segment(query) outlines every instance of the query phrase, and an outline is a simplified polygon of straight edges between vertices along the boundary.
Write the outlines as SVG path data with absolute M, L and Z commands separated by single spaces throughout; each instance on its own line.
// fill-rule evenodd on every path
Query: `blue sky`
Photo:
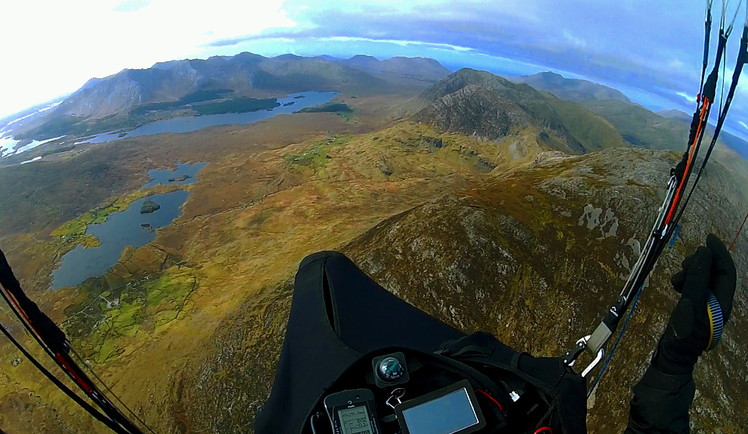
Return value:
M 654 109 L 677 108 L 691 113 L 700 70 L 705 2 L 674 0 L 619 0 L 615 2 L 592 0 L 403 1 L 265 0 L 258 2 L 219 0 L 200 2 L 177 0 L 70 0 L 65 2 L 28 0 L 0 6 L 5 25 L 0 26 L 0 46 L 5 60 L 0 70 L 0 117 L 77 89 L 89 78 L 110 75 L 124 68 L 143 68 L 164 60 L 234 54 L 246 50 L 269 56 L 290 53 L 302 55 L 328 54 L 339 57 L 367 54 L 382 58 L 398 55 L 433 57 L 451 69 L 467 66 L 513 75 L 553 70 L 570 77 L 585 78 L 618 88 L 633 99 Z M 748 118 L 748 82 L 737 93 L 729 125 L 731 130 L 745 136 L 748 131 Z M 730 74 L 746 13 L 739 11 L 728 60 Z M 718 22 L 722 2 L 715 1 L 714 14 Z M 733 0 L 729 11 L 731 19 L 738 1 Z

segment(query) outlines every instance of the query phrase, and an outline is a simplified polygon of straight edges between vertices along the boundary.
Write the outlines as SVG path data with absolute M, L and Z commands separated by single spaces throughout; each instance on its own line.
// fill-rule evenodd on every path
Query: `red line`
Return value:
M 732 251 L 743 228 L 745 224 L 748 219 L 748 212 L 747 212 L 745 217 L 739 228 L 736 233 L 734 238 L 731 243 L 728 249 L 728 251 Z
M 71 367 L 71 362 L 66 359 L 61 353 L 56 353 L 55 358 L 57 361 L 65 370 L 75 381 L 87 394 L 91 394 L 94 390 L 90 384 L 78 375 L 77 371 Z
M 38 336 L 40 336 L 30 319 L 20 305 L 17 300 L 11 292 L 7 290 L 4 286 L 0 285 L 0 288 L 7 294 L 8 298 L 18 314 L 23 317 L 26 323 L 34 332 Z
M 480 389 L 475 389 L 475 391 L 479 392 L 490 400 L 497 406 L 498 406 L 499 410 L 503 412 L 503 408 L 499 402 L 493 397 L 486 392 Z
M 670 223 L 676 207 L 679 201 L 682 190 L 685 185 L 686 176 L 690 171 L 691 166 L 695 158 L 696 145 L 700 137 L 702 128 L 705 123 L 704 117 L 708 108 L 711 103 L 709 99 L 705 97 L 697 130 L 690 148 L 687 164 L 683 174 L 683 178 L 680 183 L 673 201 L 671 205 L 665 220 L 666 225 Z

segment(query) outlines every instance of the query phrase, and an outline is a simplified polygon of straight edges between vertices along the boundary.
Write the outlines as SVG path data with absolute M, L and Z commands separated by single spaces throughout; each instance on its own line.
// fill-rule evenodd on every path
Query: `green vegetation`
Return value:
M 632 145 L 653 149 L 672 150 L 680 150 L 685 146 L 688 136 L 688 124 L 677 119 L 665 118 L 654 113 L 641 106 L 613 100 L 603 100 L 601 101 L 587 101 L 582 104 L 592 111 L 603 117 L 613 125 L 624 139 Z
M 61 116 L 52 119 L 43 124 L 24 133 L 19 134 L 14 137 L 18 140 L 31 139 L 42 140 L 57 137 L 64 135 L 83 135 L 87 133 L 89 129 L 88 125 L 84 122 L 87 118 L 83 117 L 65 116 Z
M 76 147 L 74 146 L 64 146 L 66 147 L 62 147 L 49 150 L 42 153 L 41 156 L 44 157 L 55 154 L 60 153 L 66 152 L 74 149 Z
M 348 138 L 331 137 L 324 141 L 319 142 L 310 147 L 304 152 L 297 154 L 287 154 L 282 157 L 291 170 L 297 169 L 301 166 L 309 168 L 316 171 L 324 167 L 331 158 L 328 152 L 331 147 L 344 145 L 348 142 Z
M 353 112 L 336 112 L 336 115 L 342 119 L 346 122 L 350 122 L 353 118 Z
M 562 121 L 565 127 L 573 137 L 583 145 L 586 151 L 591 151 L 615 147 L 622 147 L 627 145 L 616 129 L 607 121 L 601 117 L 596 115 L 584 107 L 577 104 L 549 97 L 549 101 Z
M 143 115 L 150 112 L 159 111 L 171 110 L 179 108 L 183 105 L 178 101 L 171 102 L 165 102 L 145 104 L 137 107 L 130 111 L 130 115 L 133 116 Z
M 107 205 L 93 209 L 76 218 L 65 223 L 53 230 L 50 235 L 55 237 L 59 237 L 66 241 L 74 241 L 85 242 L 80 238 L 84 236 L 87 226 L 91 224 L 96 224 L 105 222 L 107 217 L 113 213 L 125 210 L 129 207 L 131 203 L 143 197 L 158 193 L 163 193 L 175 190 L 177 186 L 158 185 L 152 188 L 138 190 L 120 197 L 114 200 Z M 95 239 L 94 236 L 88 236 Z
M 353 111 L 347 104 L 343 103 L 334 103 L 331 102 L 315 107 L 310 107 L 302 109 L 295 113 L 335 113 L 339 117 L 345 121 L 350 122 L 353 117 Z
M 345 103 L 327 103 L 320 106 L 312 107 L 308 107 L 298 111 L 298 113 L 304 113 L 327 112 L 333 112 L 350 113 L 354 111 Z
M 141 114 L 123 117 L 121 116 L 109 116 L 99 119 L 90 119 L 87 117 L 81 117 L 65 116 L 53 118 L 36 128 L 32 129 L 27 132 L 17 136 L 18 140 L 24 138 L 42 140 L 57 137 L 64 135 L 73 135 L 81 137 L 90 136 L 107 132 L 132 129 L 142 125 L 150 121 L 145 115 Z
M 231 89 L 216 89 L 214 90 L 202 90 L 191 93 L 179 99 L 178 102 L 182 104 L 189 104 L 199 102 L 208 101 L 224 97 L 225 95 L 235 92 Z
M 126 115 L 111 115 L 98 119 L 90 119 L 86 117 L 66 116 L 54 117 L 38 127 L 15 137 L 19 139 L 37 139 L 42 140 L 66 135 L 87 136 L 99 134 L 112 131 L 133 129 L 155 120 L 163 119 L 170 116 L 168 112 L 183 110 L 193 110 L 199 115 L 247 112 L 273 108 L 280 105 L 275 98 L 262 99 L 250 98 L 239 98 L 223 101 L 209 102 L 223 97 L 233 91 L 229 89 L 218 89 L 214 90 L 193 92 L 176 101 L 155 103 L 141 105 L 129 111 Z
M 147 104 L 139 106 L 130 111 L 130 115 L 140 115 L 155 111 L 160 111 L 180 109 L 184 109 L 186 105 L 218 99 L 234 91 L 230 89 L 217 89 L 215 90 L 204 90 L 191 93 L 175 101 Z
M 152 334 L 161 331 L 187 309 L 187 299 L 197 287 L 197 280 L 190 268 L 177 265 L 172 265 L 153 275 L 146 275 L 122 284 L 112 284 L 110 281 L 119 283 L 117 277 L 112 275 L 90 280 L 81 285 L 81 290 L 72 305 L 66 309 L 67 319 L 64 324 L 64 329 L 84 357 L 98 364 L 104 363 L 124 352 L 132 339 L 141 333 Z
M 251 98 L 239 98 L 231 100 L 213 103 L 197 105 L 192 107 L 199 115 L 207 115 L 231 113 L 240 113 L 271 109 L 280 105 L 276 98 L 261 99 Z
M 75 239 L 86 248 L 97 247 L 101 245 L 100 240 L 94 236 L 90 234 L 86 234 L 82 236 L 78 237 L 80 238 Z

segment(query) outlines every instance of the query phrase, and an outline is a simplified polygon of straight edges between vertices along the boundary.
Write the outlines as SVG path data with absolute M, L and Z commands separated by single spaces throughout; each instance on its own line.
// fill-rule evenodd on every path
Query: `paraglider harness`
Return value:
M 340 254 L 321 253 L 325 258 L 308 257 L 299 268 L 288 328 L 271 395 L 254 424 L 258 432 L 306 432 L 338 434 L 396 432 L 406 433 L 529 432 L 533 433 L 586 432 L 585 391 L 589 397 L 602 378 L 624 334 L 646 282 L 659 257 L 679 227 L 679 221 L 701 177 L 721 131 L 748 54 L 748 7 L 733 78 L 726 98 L 721 106 L 714 133 L 695 180 L 687 187 L 694 170 L 715 98 L 721 63 L 736 15 L 726 26 L 726 7 L 723 3 L 715 63 L 707 77 L 712 0 L 707 1 L 702 77 L 687 147 L 679 164 L 672 169 L 665 197 L 646 242 L 624 286 L 593 333 L 582 337 L 560 358 L 537 358 L 512 350 L 485 333 L 464 336 L 383 290 Z M 711 294 L 707 307 L 711 333 L 709 348 L 713 348 L 720 340 L 723 326 L 720 306 Z M 571 368 L 585 349 L 592 354 L 592 361 L 578 374 Z M 621 323 L 622 327 L 606 359 L 604 349 Z M 336 297 L 349 304 L 352 314 L 329 302 Z M 602 367 L 588 390 L 585 378 L 602 363 Z M 391 309 L 390 319 L 373 315 L 380 309 Z M 325 308 L 329 320 L 311 319 L 326 315 L 310 313 Z M 321 269 L 304 267 L 311 262 L 322 262 Z M 349 324 L 339 324 L 339 315 L 346 317 Z M 376 298 L 391 299 L 386 303 L 373 302 Z M 346 325 L 352 325 L 353 332 L 345 331 Z M 310 369 L 309 363 L 324 364 Z
M 259 433 L 288 433 L 292 432 L 350 434 L 475 432 L 585 432 L 585 381 L 559 358 L 538 358 L 515 351 L 485 333 L 463 334 L 399 299 L 374 282 L 341 253 L 321 252 L 303 259 L 296 277 L 291 312 L 271 396 L 257 417 L 254 430 Z

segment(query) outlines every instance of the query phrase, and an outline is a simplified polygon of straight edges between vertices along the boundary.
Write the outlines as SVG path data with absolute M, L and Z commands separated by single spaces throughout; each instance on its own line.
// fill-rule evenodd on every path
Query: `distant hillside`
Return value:
M 656 149 L 684 150 L 688 137 L 688 124 L 677 118 L 668 118 L 658 115 L 642 106 L 617 100 L 590 100 L 582 103 L 585 107 L 602 116 L 615 126 L 625 140 L 632 145 Z
M 433 125 L 446 131 L 471 135 L 490 140 L 494 140 L 529 129 L 536 131 L 538 140 L 549 149 L 578 153 L 612 147 L 624 146 L 624 142 L 616 130 L 606 121 L 583 107 L 540 92 L 525 84 L 517 84 L 487 72 L 468 69 L 461 69 L 424 92 L 421 97 L 427 106 L 414 116 L 415 120 Z
M 33 121 L 13 130 L 12 135 L 17 139 L 33 139 L 42 140 L 63 135 L 81 136 L 136 126 L 153 120 L 181 115 L 176 110 L 190 107 L 176 107 L 168 103 L 180 102 L 203 103 L 209 101 L 252 97 L 261 98 L 284 96 L 289 93 L 313 90 L 366 95 L 393 92 L 416 94 L 450 72 L 432 59 L 398 57 L 381 61 L 372 58 L 340 60 L 328 57 L 307 58 L 288 54 L 271 58 L 245 52 L 231 57 L 217 56 L 206 59 L 177 60 L 157 63 L 148 69 L 126 69 L 109 77 L 92 79 L 56 107 Z M 145 106 L 170 109 L 173 113 L 159 113 L 143 118 L 144 110 L 138 109 Z
M 140 70 L 124 70 L 108 78 L 91 80 L 81 89 L 66 99 L 56 111 L 57 115 L 98 118 L 114 115 L 122 115 L 138 105 L 178 100 L 193 92 L 220 89 L 229 89 L 244 96 L 265 96 L 271 93 L 316 90 L 326 91 L 331 90 L 339 91 L 358 87 L 363 89 L 365 85 L 375 88 L 382 85 L 381 81 L 364 72 L 333 61 L 287 55 L 269 58 L 249 53 L 242 53 L 233 57 L 218 56 L 203 60 L 182 60 L 158 63 L 151 68 Z
M 736 152 L 746 160 L 748 160 L 748 142 L 735 135 L 723 130 L 720 134 L 719 140 Z M 693 117 L 679 110 L 662 110 L 655 113 L 663 117 L 680 120 L 690 126 L 691 118 Z M 708 133 L 713 132 L 712 128 Z
M 631 102 L 624 94 L 617 90 L 603 85 L 584 80 L 566 78 L 559 74 L 551 72 L 543 72 L 537 74 L 526 76 L 508 78 L 512 81 L 518 83 L 525 83 L 536 89 L 547 91 L 562 99 L 577 102 L 592 100 L 616 100 L 626 102 Z
M 676 109 L 670 109 L 666 110 L 660 110 L 655 113 L 663 117 L 677 119 L 687 122 L 691 122 L 691 115 L 688 114 Z
M 464 332 L 484 330 L 517 349 L 541 356 L 560 356 L 573 342 L 596 326 L 612 296 L 618 292 L 638 252 L 634 246 L 646 238 L 648 226 L 660 201 L 658 194 L 676 154 L 642 149 L 611 149 L 582 156 L 539 155 L 532 164 L 500 171 L 492 176 L 390 217 L 339 248 L 386 290 Z M 267 396 L 272 379 L 272 366 L 268 361 L 277 359 L 290 303 L 291 283 L 288 279 L 270 285 L 228 316 L 207 343 L 209 350 L 196 367 L 184 370 L 179 383 L 184 393 L 178 407 L 190 425 L 204 431 L 236 431 L 251 425 L 255 411 Z M 663 254 L 610 370 L 590 406 L 588 422 L 590 432 L 622 431 L 627 419 L 630 389 L 644 372 L 678 294 L 670 289 L 669 276 L 679 269 L 682 258 L 711 230 L 734 227 L 737 219 L 735 206 L 709 207 L 710 202 L 727 203 L 738 187 L 728 175 L 708 180 L 703 186 L 709 193 L 694 198 L 693 208 L 705 210 L 708 216 L 685 214 L 683 239 Z M 737 292 L 730 343 L 698 363 L 696 374 L 699 393 L 694 404 L 693 423 L 709 432 L 724 432 L 746 423 L 746 413 L 739 410 L 747 395 L 742 383 L 731 380 L 748 375 L 748 369 L 743 361 L 748 354 L 745 337 L 747 292 Z M 410 164 L 401 167 L 407 171 L 418 158 L 425 162 L 438 154 L 409 152 Z M 387 146 L 387 151 L 404 149 L 400 146 Z M 360 164 L 377 164 L 376 157 Z M 375 144 L 364 149 L 377 153 Z M 470 142 L 469 138 L 453 135 L 461 141 Z M 248 411 L 231 411 L 242 406 Z
M 630 100 L 617 90 L 598 84 L 583 80 L 565 78 L 562 75 L 550 72 L 545 72 L 529 76 L 510 78 L 512 82 L 525 83 L 537 89 L 550 92 L 562 99 L 577 102 L 612 124 L 629 145 L 655 149 L 667 149 L 680 151 L 685 148 L 688 137 L 691 115 L 675 109 L 654 112 Z M 748 160 L 748 142 L 722 130 L 719 140 L 744 158 Z
M 581 103 L 587 108 L 608 120 L 621 134 L 626 141 L 631 145 L 657 149 L 683 151 L 686 147 L 688 139 L 691 117 L 681 112 L 669 111 L 667 118 L 636 104 L 610 100 L 600 101 L 588 101 Z M 748 142 L 722 130 L 719 139 L 722 145 L 729 148 L 728 153 L 736 153 L 744 158 L 739 163 L 748 166 Z M 704 140 L 705 146 L 709 143 L 714 130 L 713 126 L 707 130 Z
M 371 56 L 358 55 L 341 62 L 354 68 L 362 70 L 390 82 L 405 85 L 423 86 L 432 84 L 447 77 L 452 72 L 433 59 L 427 58 L 415 58 L 395 57 L 381 61 Z

